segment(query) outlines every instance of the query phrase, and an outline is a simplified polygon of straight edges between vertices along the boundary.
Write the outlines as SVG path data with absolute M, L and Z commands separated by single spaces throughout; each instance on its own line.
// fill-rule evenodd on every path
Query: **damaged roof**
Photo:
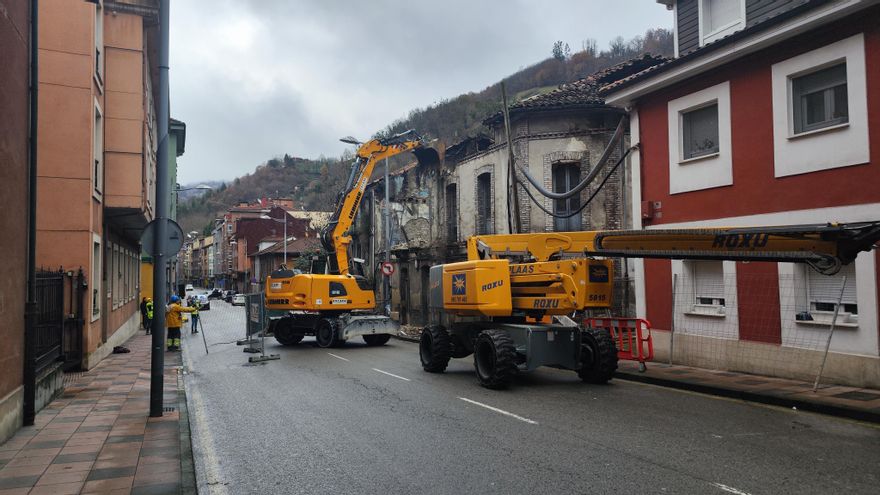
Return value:
M 578 108 L 604 106 L 605 102 L 600 89 L 613 83 L 667 62 L 665 57 L 650 54 L 646 54 L 641 57 L 628 60 L 575 81 L 563 84 L 551 92 L 530 97 L 516 103 L 510 106 L 510 113 L 514 114 L 532 110 L 544 110 L 570 108 Z M 503 116 L 502 112 L 498 112 L 483 121 L 484 125 L 491 125 L 502 121 Z

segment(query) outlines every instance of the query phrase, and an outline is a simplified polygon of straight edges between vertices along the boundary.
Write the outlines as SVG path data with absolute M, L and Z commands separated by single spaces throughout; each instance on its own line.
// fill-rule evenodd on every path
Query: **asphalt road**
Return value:
M 602 386 L 583 384 L 573 372 L 545 369 L 520 376 L 509 391 L 489 391 L 477 385 L 471 358 L 452 361 L 447 372 L 439 375 L 422 372 L 416 344 L 394 340 L 384 347 L 369 348 L 359 341 L 329 350 L 316 347 L 310 337 L 296 347 L 283 347 L 266 338 L 266 351 L 279 354 L 282 359 L 254 365 L 233 341 L 244 336 L 244 308 L 214 301 L 212 310 L 201 313 L 210 353 L 206 355 L 201 336 L 185 332 L 184 359 L 198 483 L 200 493 L 405 494 L 536 494 L 611 493 L 778 494 L 877 493 L 880 482 L 880 429 L 873 425 L 622 381 Z

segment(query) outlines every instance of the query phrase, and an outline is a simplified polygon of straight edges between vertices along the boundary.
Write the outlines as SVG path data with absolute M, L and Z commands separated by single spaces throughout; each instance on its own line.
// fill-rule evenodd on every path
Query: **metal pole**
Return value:
M 813 388 L 813 392 L 817 391 L 824 369 L 829 351 L 831 341 L 835 328 L 846 284 L 847 278 L 848 277 L 844 276 L 841 286 L 838 300 L 834 311 L 830 328 L 823 356 L 818 373 L 815 380 Z
M 671 311 L 670 332 L 669 364 L 672 365 L 673 361 L 674 344 L 675 322 L 675 305 L 677 284 L 678 274 L 673 274 L 672 293 Z
M 153 275 L 154 307 L 154 316 L 152 333 L 150 407 L 150 417 L 161 417 L 163 413 L 163 394 L 164 352 L 166 289 L 166 255 L 163 251 L 168 237 L 168 207 L 170 191 L 168 164 L 169 144 L 168 140 L 169 114 L 169 18 L 170 0 L 160 0 L 159 43 L 159 95 L 157 106 L 158 131 L 159 143 L 156 170 L 156 216 L 157 220 L 153 251 L 154 255 Z
M 36 289 L 36 263 L 35 259 L 36 245 L 37 179 L 38 83 L 38 0 L 31 0 L 30 47 L 29 144 L 28 171 L 27 279 L 25 309 L 24 358 L 23 381 L 23 426 L 30 426 L 34 424 L 36 395 L 36 350 L 35 333 L 37 314 Z
M 284 223 L 284 241 L 283 246 L 284 250 L 283 259 L 283 263 L 286 268 L 287 264 L 287 214 L 285 211 L 284 216 L 285 214 Z
M 385 239 L 385 261 L 390 263 L 391 259 L 390 247 L 391 243 L 390 205 L 390 195 L 389 162 L 387 157 L 385 160 L 385 207 L 384 211 L 386 232 Z M 390 276 L 384 276 L 383 282 L 385 301 L 385 314 L 390 316 L 391 302 L 391 295 Z
M 521 233 L 522 229 L 520 215 L 520 210 L 516 180 L 516 175 L 513 149 L 512 144 L 511 128 L 505 83 L 502 80 L 501 85 L 503 104 L 503 113 L 507 143 L 508 161 L 508 229 L 509 233 Z M 513 212 L 510 211 L 511 205 L 511 196 L 512 194 Z

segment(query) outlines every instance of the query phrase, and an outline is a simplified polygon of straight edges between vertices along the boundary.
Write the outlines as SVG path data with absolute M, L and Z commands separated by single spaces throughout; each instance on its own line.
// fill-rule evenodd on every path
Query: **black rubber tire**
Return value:
M 337 331 L 337 326 L 333 320 L 324 318 L 317 322 L 315 329 L 315 336 L 318 347 L 327 348 L 338 346 Z
M 603 384 L 611 380 L 618 367 L 618 358 L 616 346 L 609 333 L 602 329 L 584 328 L 581 333 L 581 367 L 578 371 L 578 375 L 584 382 L 596 384 Z
M 365 342 L 368 346 L 380 346 L 386 344 L 390 340 L 391 336 L 390 334 L 372 334 L 368 335 L 363 335 L 362 337 Z
M 508 333 L 501 330 L 484 330 L 477 337 L 474 350 L 474 365 L 479 383 L 484 387 L 491 389 L 502 389 L 507 388 L 518 370 L 516 363 L 516 350 L 514 342 Z
M 442 373 L 447 368 L 452 352 L 452 346 L 449 334 L 443 326 L 429 326 L 422 330 L 419 345 L 419 350 L 421 363 L 424 370 L 433 373 Z
M 283 346 L 290 346 L 298 344 L 303 340 L 304 336 L 303 334 L 299 334 L 293 333 L 292 325 L 282 320 L 275 323 L 273 333 L 276 340 Z

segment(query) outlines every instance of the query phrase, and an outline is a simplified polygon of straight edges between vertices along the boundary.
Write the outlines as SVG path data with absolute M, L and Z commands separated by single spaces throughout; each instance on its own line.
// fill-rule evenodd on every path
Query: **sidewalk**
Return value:
M 643 373 L 638 372 L 638 363 L 633 361 L 620 361 L 617 378 L 768 404 L 873 422 L 880 423 L 880 390 L 821 384 L 816 392 L 812 391 L 813 383 L 801 381 L 675 365 L 655 362 L 647 364 L 647 371 Z
M 179 353 L 166 353 L 164 397 L 165 412 L 162 418 L 149 418 L 150 370 L 150 338 L 141 331 L 126 343 L 131 353 L 110 355 L 90 372 L 65 375 L 64 394 L 38 413 L 34 426 L 22 428 L 16 435 L 0 447 L 0 495 L 23 494 L 49 494 L 56 495 L 97 493 L 108 494 L 168 494 L 195 493 L 192 458 L 185 398 L 178 372 L 181 360 Z

